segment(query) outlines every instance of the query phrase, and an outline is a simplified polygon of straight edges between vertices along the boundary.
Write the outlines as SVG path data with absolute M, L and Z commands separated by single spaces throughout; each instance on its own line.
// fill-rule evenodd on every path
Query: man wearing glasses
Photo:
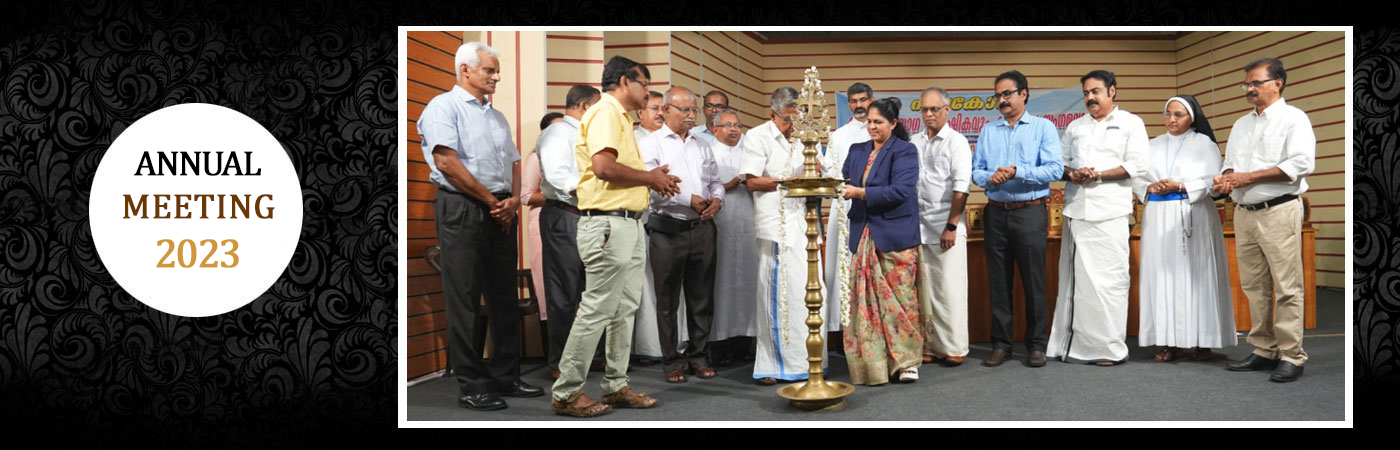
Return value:
M 1145 175 L 1148 138 L 1142 118 L 1115 107 L 1116 78 L 1112 72 L 1096 69 L 1081 77 L 1083 99 L 1088 114 L 1071 122 L 1065 131 L 1063 180 L 1068 181 L 1065 192 L 1057 301 L 1047 356 L 1067 362 L 1113 366 L 1126 360 L 1128 351 L 1125 340 L 1130 281 L 1129 266 L 1129 217 L 1133 211 L 1133 178 Z
M 972 153 L 967 138 L 947 125 L 950 97 L 944 89 L 932 86 L 921 94 L 920 111 L 926 129 L 910 139 L 918 150 L 920 178 L 918 184 L 921 243 L 919 250 L 919 303 L 924 363 L 936 362 L 948 367 L 962 365 L 968 352 L 967 307 L 967 261 L 966 228 L 963 216 L 970 185 Z
M 645 106 L 636 111 L 639 121 L 640 126 L 634 129 L 635 140 L 639 142 L 644 139 L 650 134 L 659 129 L 664 121 L 662 114 L 663 96 L 660 92 L 653 91 L 649 91 L 648 98 L 645 102 Z
M 729 109 L 727 95 L 721 91 L 717 90 L 713 90 L 704 95 L 703 108 L 704 117 L 700 118 L 704 122 L 697 123 L 691 133 L 696 137 L 704 139 L 713 146 L 717 141 L 716 137 L 718 132 L 715 128 L 715 120 L 719 111 Z
M 808 379 L 805 341 L 809 331 L 805 323 L 807 313 L 804 300 L 807 277 L 806 248 L 805 200 L 798 198 L 785 198 L 778 189 L 777 180 L 801 175 L 804 161 L 802 144 L 790 141 L 797 116 L 797 91 L 789 86 L 775 89 L 770 98 L 770 121 L 750 130 L 743 140 L 744 153 L 740 168 L 749 190 L 754 196 L 758 258 L 757 348 L 753 376 L 760 385 L 774 385 L 779 380 L 794 381 Z M 824 324 L 840 319 L 828 309 Z
M 1254 109 L 1235 122 L 1228 140 L 1222 175 L 1214 177 L 1212 190 L 1219 194 L 1230 193 L 1237 204 L 1235 215 L 1236 251 L 1242 288 L 1249 300 L 1252 327 L 1246 340 L 1256 348 L 1249 356 L 1226 367 L 1232 371 L 1273 370 L 1269 381 L 1290 382 L 1300 377 L 1308 356 L 1301 345 L 1303 331 L 1304 293 L 1301 254 L 1302 201 L 1298 198 L 1308 187 L 1304 178 L 1314 171 L 1316 139 L 1309 119 L 1303 111 L 1286 103 L 1282 96 L 1287 76 L 1281 60 L 1264 57 L 1245 66 L 1246 80 L 1242 87 Z
M 873 89 L 865 83 L 856 82 L 847 89 L 847 105 L 852 114 L 852 119 L 831 133 L 822 160 L 823 167 L 827 168 L 827 176 L 839 178 L 849 149 L 852 145 L 871 140 L 865 124 L 869 107 L 873 100 Z M 849 224 L 848 214 L 851 199 L 833 198 L 831 203 L 825 227 L 824 284 L 829 295 L 826 304 L 827 308 L 835 308 L 832 312 L 839 315 L 843 291 L 840 269 L 842 259 L 849 267 L 851 254 L 847 245 L 837 243 L 847 242 L 839 234 L 842 223 Z M 827 323 L 827 331 L 840 331 L 840 322 Z
M 714 319 L 710 335 L 712 364 L 721 367 L 731 365 L 733 357 L 740 356 L 752 361 L 753 351 L 752 338 L 755 334 L 755 296 L 758 279 L 758 253 L 755 248 L 755 233 L 753 197 L 746 188 L 740 169 L 743 154 L 741 129 L 738 113 L 727 108 L 717 112 L 712 120 L 717 140 L 711 147 L 725 192 L 723 207 L 714 217 L 717 237 L 714 292 Z
M 586 272 L 586 286 L 559 364 L 560 376 L 553 386 L 552 409 L 555 413 L 580 417 L 593 417 L 608 412 L 610 407 L 647 408 L 655 406 L 656 401 L 630 389 L 627 373 L 634 314 L 640 301 L 646 251 L 642 224 L 637 220 L 648 204 L 648 188 L 668 197 L 677 193 L 679 179 L 668 174 L 668 168 L 663 166 L 647 172 L 634 138 L 629 110 L 642 108 L 648 96 L 649 70 L 644 66 L 619 55 L 605 63 L 601 84 L 604 94 L 598 104 L 588 109 L 581 118 L 575 155 L 580 172 L 577 199 L 581 217 L 578 224 L 577 246 Z M 590 361 L 603 332 L 609 335 L 605 352 L 607 368 L 602 383 L 604 405 L 591 400 L 582 391 Z
M 646 227 L 649 237 L 648 259 L 656 292 L 656 318 L 666 380 L 671 383 L 686 383 L 686 372 L 705 379 L 713 378 L 717 374 L 708 361 L 709 339 L 712 321 L 715 268 L 715 225 L 712 219 L 722 206 L 724 190 L 709 143 L 691 133 L 698 111 L 695 95 L 687 88 L 676 86 L 667 90 L 663 110 L 665 121 L 662 127 L 639 143 L 647 168 L 669 167 L 672 174 L 681 178 L 678 195 L 671 197 L 653 193 Z M 688 344 L 683 354 L 678 351 L 677 315 L 683 286 Z
M 1050 194 L 1049 184 L 1063 176 L 1063 160 L 1060 141 L 1055 127 L 1049 120 L 1027 114 L 1025 110 L 1029 95 L 1028 82 L 1019 71 L 1012 70 L 998 75 L 995 81 L 995 98 L 1003 118 L 982 126 L 972 161 L 972 182 L 984 187 L 989 200 L 984 213 L 985 248 L 993 317 L 991 332 L 994 350 L 982 365 L 990 367 L 998 366 L 1012 357 L 1012 295 L 1013 277 L 1018 264 L 1025 296 L 1026 331 L 1024 337 L 1030 367 L 1043 367 L 1046 361 L 1046 311 L 1044 269 L 1047 240 L 1047 220 L 1045 200 Z

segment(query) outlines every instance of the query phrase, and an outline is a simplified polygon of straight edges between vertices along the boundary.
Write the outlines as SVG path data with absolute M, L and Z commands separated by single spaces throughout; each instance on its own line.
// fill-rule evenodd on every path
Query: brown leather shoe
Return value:
M 953 367 L 961 365 L 965 362 L 965 357 L 961 356 L 950 356 L 944 359 L 939 363 L 945 367 Z
M 990 356 L 989 356 L 983 361 L 982 365 L 988 367 L 997 367 L 1013 356 L 1011 350 L 995 349 Z
M 922 356 L 922 362 L 925 364 L 930 364 L 934 362 L 935 358 L 935 357 L 931 355 L 926 354 Z
M 1031 367 L 1042 367 L 1046 365 L 1046 357 L 1044 352 L 1039 350 L 1035 350 L 1030 352 L 1027 363 Z
M 616 408 L 625 408 L 644 409 L 653 407 L 659 402 L 654 398 L 650 398 L 644 393 L 635 393 L 629 385 L 614 393 L 605 395 L 603 399 L 603 403 Z

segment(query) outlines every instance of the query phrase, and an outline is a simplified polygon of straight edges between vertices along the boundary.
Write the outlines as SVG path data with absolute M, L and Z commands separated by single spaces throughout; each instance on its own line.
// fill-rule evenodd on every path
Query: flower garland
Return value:
M 791 342 L 788 326 L 788 300 L 787 277 L 784 270 L 783 273 L 779 273 L 779 323 L 780 345 L 789 346 Z M 787 233 L 786 199 L 784 194 L 785 186 L 779 185 L 778 193 L 780 194 L 779 203 L 779 239 L 776 259 L 781 257 L 785 250 Z M 784 167 L 785 171 L 789 173 L 793 170 L 791 166 L 793 151 L 793 146 L 798 145 L 796 137 L 790 137 Z
M 844 216 L 846 206 L 844 200 L 838 197 L 833 201 L 837 211 L 834 215 L 838 224 L 838 242 L 837 253 L 839 276 L 838 288 L 841 305 L 841 323 L 843 327 L 850 327 L 850 299 L 849 292 L 851 255 L 844 249 L 849 237 L 849 220 Z

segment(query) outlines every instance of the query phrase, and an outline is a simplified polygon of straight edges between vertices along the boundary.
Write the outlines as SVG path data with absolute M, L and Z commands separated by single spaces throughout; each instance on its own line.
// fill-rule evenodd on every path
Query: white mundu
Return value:
M 804 301 L 807 278 L 805 204 L 802 198 L 784 198 L 781 190 L 765 192 L 754 192 L 756 244 L 758 253 L 758 288 L 756 294 L 757 347 L 753 377 L 757 379 L 770 377 L 785 380 L 805 380 L 809 376 L 805 341 L 809 332 L 805 321 L 808 314 Z M 781 178 L 802 174 L 803 157 L 801 144 L 788 142 L 771 120 L 748 132 L 742 141 L 743 151 L 740 173 L 760 177 Z M 839 320 L 839 316 L 831 313 L 831 308 L 826 308 L 823 322 L 829 324 Z
M 1140 229 L 1142 233 L 1139 284 L 1140 319 L 1138 337 L 1140 347 L 1159 345 L 1180 348 L 1223 348 L 1237 345 L 1228 270 L 1221 220 L 1209 191 L 1214 176 L 1220 173 L 1222 163 L 1218 145 L 1205 135 L 1189 129 L 1180 136 L 1162 135 L 1150 141 L 1146 175 L 1134 179 L 1134 192 L 1145 205 Z M 1147 186 L 1167 178 L 1183 185 L 1186 194 L 1175 193 L 1169 196 L 1148 196 Z
M 847 268 L 851 263 L 851 254 L 847 245 L 834 245 L 830 243 L 844 243 L 848 241 L 840 235 L 840 228 L 844 225 L 848 227 L 849 221 L 847 215 L 851 201 L 837 197 L 830 200 L 830 206 L 824 227 L 826 247 L 823 258 L 824 278 L 823 282 L 827 293 L 826 307 L 835 309 L 834 313 L 839 314 L 842 293 L 840 263 L 843 257 Z M 851 145 L 868 141 L 870 137 L 864 123 L 853 118 L 830 134 L 825 154 L 820 157 L 827 176 L 841 178 L 845 159 Z M 840 322 L 827 323 L 828 331 L 840 331 Z
M 1065 167 L 1069 169 L 1092 167 L 1100 173 L 1122 166 L 1130 178 L 1114 180 L 1093 181 L 1083 184 L 1068 182 L 1066 187 L 1059 270 L 1059 288 L 1046 355 L 1070 362 L 1121 362 L 1127 358 L 1126 328 L 1129 281 L 1129 218 L 1132 212 L 1132 180 L 1143 175 L 1148 140 L 1143 120 L 1116 107 L 1100 121 L 1087 114 L 1070 123 L 1063 136 Z
M 711 343 L 737 336 L 754 336 L 756 332 L 754 313 L 756 308 L 754 295 L 757 291 L 758 253 L 755 247 L 755 231 L 753 197 L 743 184 L 726 191 L 722 208 L 715 216 L 716 230 L 716 273 L 715 280 L 713 322 L 710 337 Z M 732 148 L 718 141 L 712 147 L 721 182 L 727 182 L 740 174 L 740 165 L 743 154 L 742 141 Z
M 960 217 L 954 246 L 944 251 L 940 245 L 941 237 L 951 213 L 954 192 L 968 193 L 970 189 L 971 163 L 971 149 L 965 136 L 945 124 L 932 139 L 924 131 L 910 139 L 918 150 L 920 176 L 918 183 L 920 230 L 918 293 L 924 354 L 939 358 L 962 357 L 968 355 L 967 302 L 968 294 L 967 269 L 966 216 Z

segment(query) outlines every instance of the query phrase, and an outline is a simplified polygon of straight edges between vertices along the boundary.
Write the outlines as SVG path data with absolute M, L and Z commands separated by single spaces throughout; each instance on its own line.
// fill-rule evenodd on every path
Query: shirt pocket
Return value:
M 1250 170 L 1259 170 L 1277 166 L 1282 162 L 1285 157 L 1285 149 L 1286 139 L 1282 137 L 1264 137 L 1260 139 L 1260 143 L 1254 155 L 1255 162 L 1254 167 Z
M 1125 131 L 1117 127 L 1105 129 L 1104 138 L 1100 145 L 1105 155 L 1117 161 L 1121 161 L 1126 159 L 1124 153 L 1127 146 L 1127 141 L 1128 137 Z M 1107 167 L 1098 169 L 1106 169 Z

